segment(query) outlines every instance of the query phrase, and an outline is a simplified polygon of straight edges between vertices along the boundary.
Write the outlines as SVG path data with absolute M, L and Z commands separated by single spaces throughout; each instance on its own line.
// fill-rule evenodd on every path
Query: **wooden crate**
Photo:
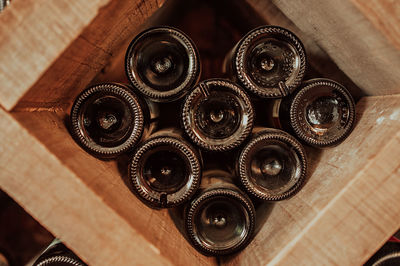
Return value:
M 400 54 L 399 4 L 394 1 L 352 0 L 329 1 L 307 0 L 303 1 L 267 0 L 204 1 L 204 6 L 195 1 L 132 0 L 128 1 L 94 0 L 90 1 L 46 0 L 15 0 L 0 16 L 0 125 L 2 129 L 0 133 L 0 186 L 52 233 L 61 239 L 89 265 L 172 264 L 182 265 L 193 264 L 262 265 L 266 264 L 293 265 L 333 264 L 355 265 L 364 263 L 400 226 Z M 167 210 L 157 211 L 148 208 L 133 195 L 127 185 L 125 160 L 105 162 L 95 159 L 80 149 L 70 137 L 65 123 L 72 101 L 83 88 L 95 81 L 125 81 L 121 60 L 129 40 L 144 27 L 168 21 L 176 10 L 187 12 L 179 17 L 182 28 L 190 35 L 200 36 L 197 42 L 213 51 L 213 46 L 219 35 L 211 36 L 202 32 L 196 35 L 196 24 L 246 30 L 243 25 L 269 23 L 283 26 L 292 30 L 304 41 L 310 62 L 310 73 L 335 79 L 345 84 L 359 100 L 357 106 L 357 124 L 355 130 L 345 142 L 337 147 L 320 151 L 310 150 L 310 177 L 302 191 L 291 199 L 271 205 L 259 214 L 258 233 L 254 240 L 242 253 L 219 259 L 202 256 L 191 247 L 176 228 Z M 221 58 L 211 53 L 203 58 L 203 78 L 218 76 L 223 54 L 240 36 L 240 30 L 232 35 L 232 42 L 224 43 L 217 51 Z M 212 10 L 226 14 L 234 20 L 230 25 L 207 16 Z

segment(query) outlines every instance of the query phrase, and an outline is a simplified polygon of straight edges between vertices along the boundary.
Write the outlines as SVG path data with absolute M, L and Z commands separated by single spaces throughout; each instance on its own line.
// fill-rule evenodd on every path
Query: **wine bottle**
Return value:
M 344 141 L 351 132 L 354 126 L 355 120 L 355 103 L 349 91 L 342 85 L 334 81 L 327 79 L 318 78 L 304 82 L 296 92 L 288 97 L 281 99 L 274 100 L 271 112 L 272 116 L 272 122 L 275 127 L 283 129 L 292 133 L 307 144 L 318 148 L 322 148 L 337 145 Z
M 294 137 L 283 131 L 269 128 L 256 128 L 250 141 L 244 147 L 239 154 L 236 166 L 237 174 L 242 185 L 248 193 L 259 199 L 269 201 L 276 201 L 285 199 L 292 196 L 300 190 L 306 178 L 307 166 L 306 152 L 303 147 Z
M 305 74 L 306 62 L 306 55 L 304 47 L 302 43 L 298 37 L 288 30 L 277 26 L 262 26 L 251 31 L 244 36 L 227 55 L 224 62 L 223 71 L 246 89 L 258 96 L 264 98 L 280 98 L 286 96 L 295 90 L 300 84 Z
M 173 207 L 188 201 L 194 194 L 200 185 L 201 173 L 201 159 L 200 155 L 196 149 L 181 137 L 179 130 L 175 129 L 165 129 L 151 135 L 148 140 L 139 145 L 135 151 L 130 166 L 130 178 L 132 182 L 134 191 L 146 204 L 152 207 L 163 208 Z
M 363 265 L 368 266 L 393 266 L 400 265 L 400 240 L 393 236 Z
M 56 238 L 46 249 L 34 263 L 33 266 L 86 266 L 86 264 L 77 256 L 62 243 Z
M 251 201 L 248 196 L 236 187 L 232 182 L 233 178 L 230 173 L 219 170 L 209 170 L 203 174 L 200 190 L 196 197 L 187 205 L 184 217 L 185 231 L 193 246 L 203 254 L 211 256 L 217 256 L 230 254 L 239 251 L 247 246 L 253 236 L 255 224 L 255 210 Z
M 200 63 L 199 54 L 194 43 L 186 34 L 179 30 L 171 27 L 156 27 L 144 31 L 136 36 L 132 41 L 127 50 L 125 60 L 125 69 L 129 80 L 140 92 L 154 101 L 159 102 L 168 102 L 176 100 L 184 96 L 198 81 L 200 74 Z
M 232 82 L 221 79 L 209 79 L 198 84 L 188 95 L 184 101 L 182 112 L 182 121 L 183 127 L 192 141 L 204 149 L 211 151 L 224 151 L 232 149 L 241 144 L 250 133 L 253 126 L 253 121 L 254 111 L 250 99 L 240 86 Z
M 112 158 L 132 149 L 136 143 L 140 140 L 142 135 L 146 135 L 154 129 L 157 115 L 157 108 L 151 103 L 147 104 L 144 100 L 137 96 L 129 86 L 115 83 L 102 83 L 88 88 L 81 93 L 76 99 L 72 107 L 70 117 L 71 129 L 71 133 L 76 142 L 91 154 L 101 158 Z

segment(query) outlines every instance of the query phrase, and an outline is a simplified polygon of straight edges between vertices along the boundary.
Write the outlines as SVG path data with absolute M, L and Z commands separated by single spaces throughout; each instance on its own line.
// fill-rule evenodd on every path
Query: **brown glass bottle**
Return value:
M 334 146 L 342 142 L 351 132 L 354 126 L 355 120 L 355 104 L 351 95 L 344 86 L 334 81 L 327 79 L 318 78 L 306 81 L 291 95 L 282 99 L 275 100 L 270 111 L 272 115 L 272 122 L 275 127 L 281 128 L 292 133 L 307 144 L 319 148 Z
M 200 184 L 201 174 L 201 159 L 200 155 L 196 149 L 182 138 L 179 130 L 175 129 L 165 129 L 151 135 L 150 138 L 138 146 L 131 161 L 130 168 L 130 178 L 133 184 L 133 188 L 138 196 L 148 205 L 153 207 L 164 208 L 174 207 L 187 201 L 191 198 L 198 188 Z
M 71 129 L 71 133 L 77 143 L 81 145 L 85 150 L 94 155 L 101 158 L 112 158 L 132 149 L 142 136 L 148 134 L 155 128 L 155 123 L 153 123 L 158 115 L 156 107 L 152 104 L 145 101 L 136 95 L 130 86 L 114 83 L 102 83 L 88 88 L 81 93 L 76 99 L 72 107 L 70 117 Z
M 262 26 L 251 31 L 242 38 L 225 58 L 223 70 L 229 76 L 249 91 L 262 98 L 281 98 L 293 92 L 300 84 L 305 74 L 306 62 L 306 54 L 303 45 L 298 37 L 288 30 L 277 26 Z
M 300 190 L 306 178 L 307 166 L 306 152 L 303 147 L 294 137 L 283 131 L 270 128 L 256 128 L 250 140 L 244 147 L 239 154 L 236 166 L 237 174 L 241 183 L 248 193 L 261 200 L 274 201 L 282 200 L 292 196 Z
M 195 45 L 189 37 L 180 30 L 170 27 L 156 27 L 144 31 L 136 36 L 131 43 L 128 48 L 125 59 L 125 68 L 128 78 L 134 87 L 153 101 L 162 102 L 168 102 L 176 100 L 184 96 L 198 81 L 200 74 L 200 63 L 199 54 Z
M 200 190 L 196 197 L 187 205 L 184 216 L 185 222 L 185 231 L 193 246 L 202 253 L 206 255 L 213 256 L 225 255 L 233 253 L 245 248 L 253 237 L 255 222 L 255 210 L 251 201 L 248 196 L 236 187 L 232 182 L 232 177 L 230 173 L 219 170 L 208 170 L 203 175 Z
M 34 263 L 33 266 L 84 266 L 88 265 L 81 260 L 70 250 L 56 238 L 46 249 Z
M 232 82 L 221 79 L 210 79 L 199 83 L 188 95 L 185 99 L 182 111 L 182 123 L 185 131 L 192 141 L 204 149 L 211 151 L 224 151 L 232 149 L 241 144 L 250 133 L 253 126 L 253 119 L 254 113 L 252 105 L 249 98 L 240 86 Z

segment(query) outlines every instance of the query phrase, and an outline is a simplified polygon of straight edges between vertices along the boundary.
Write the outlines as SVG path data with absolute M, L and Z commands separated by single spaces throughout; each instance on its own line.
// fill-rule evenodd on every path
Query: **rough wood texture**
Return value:
M 127 176 L 128 164 L 128 158 L 122 158 L 118 162 L 112 161 L 101 161 L 86 153 L 73 141 L 64 124 L 65 113 L 62 109 L 56 108 L 47 109 L 41 108 L 33 108 L 26 112 L 13 112 L 12 115 L 55 155 L 69 169 L 74 173 L 77 181 L 85 184 L 90 191 L 98 196 L 106 206 L 129 226 L 129 230 L 133 230 L 143 236 L 144 243 L 150 243 L 159 254 L 176 265 L 187 265 L 195 261 L 205 265 L 215 264 L 215 259 L 202 256 L 190 246 L 175 226 L 167 211 L 150 209 L 137 198 L 130 190 L 130 183 Z M 92 211 L 90 206 L 86 209 L 80 209 L 81 212 L 90 215 Z M 81 248 L 70 243 L 79 252 Z M 119 227 L 119 221 L 115 221 L 114 226 Z M 131 248 L 126 248 L 122 253 L 128 252 Z M 104 241 L 102 245 L 107 245 Z
M 145 264 L 149 263 L 157 265 L 172 263 L 161 255 L 159 250 L 151 244 L 135 229 L 104 202 L 103 198 L 95 193 L 71 171 L 25 130 L 6 112 L 0 109 L 0 125 L 3 129 L 0 133 L 1 140 L 0 147 L 0 166 L 1 170 L 0 179 L 1 188 L 9 194 L 52 232 L 63 240 L 83 259 L 90 264 L 97 265 L 128 265 L 134 262 Z
M 32 259 L 37 257 L 36 256 L 40 253 L 51 243 L 54 238 L 43 226 L 32 217 L 19 205 L 10 197 L 0 189 L 0 241 L 1 253 L 5 252 L 13 262 L 11 265 L 33 265 Z
M 257 1 L 259 0 L 245 0 L 253 9 L 253 11 L 259 14 L 267 24 L 278 25 L 286 28 L 290 30 L 300 38 L 304 45 L 306 50 L 308 65 L 307 73 L 308 75 L 306 78 L 322 77 L 329 78 L 337 81 L 344 85 L 351 93 L 357 99 L 366 94 L 361 91 L 353 81 L 343 73 L 324 50 L 308 35 L 303 32 L 288 18 L 275 5 L 271 0 Z M 309 68 L 310 65 L 312 69 Z
M 19 101 L 22 96 L 21 105 L 35 106 L 62 105 L 66 100 L 74 97 L 107 65 L 114 52 L 130 40 L 143 22 L 162 5 L 163 0 L 133 1 L 113 1 L 107 0 L 85 1 L 70 1 L 64 0 L 56 1 L 42 0 L 40 1 L 17 1 L 0 16 L 0 63 L 0 81 L 2 85 L 0 92 L 0 102 L 8 111 Z
M 388 41 L 383 32 L 374 27 L 370 20 L 372 15 L 365 16 L 351 1 L 346 0 L 330 1 L 309 0 L 303 1 L 271 0 L 300 30 L 314 39 L 317 43 L 334 61 L 343 72 L 368 95 L 379 95 L 400 93 L 400 88 L 397 84 L 400 79 L 400 51 Z M 390 25 L 393 25 L 392 21 L 397 21 L 396 16 L 391 13 L 378 16 L 380 20 L 387 21 L 391 21 Z M 261 0 L 251 0 L 255 2 L 260 9 L 268 3 Z M 389 8 L 395 10 L 398 8 L 398 4 L 395 0 Z M 368 7 L 368 1 L 359 1 L 359 5 Z M 399 23 L 393 26 L 396 32 L 399 27 Z
M 254 21 L 254 11 L 246 12 L 239 9 L 244 5 L 234 5 L 243 0 L 221 0 L 217 1 L 211 0 L 169 0 L 163 5 L 162 9 L 146 21 L 144 28 L 152 27 L 162 25 L 168 25 L 179 29 L 186 33 L 194 42 L 199 51 L 202 69 L 200 80 L 212 78 L 219 78 L 223 76 L 222 70 L 222 66 L 225 56 L 241 37 L 243 35 L 251 29 L 262 24 L 260 20 Z M 120 82 L 128 82 L 126 77 L 123 63 L 126 49 L 114 56 L 109 66 L 95 78 L 95 82 L 102 82 L 112 80 Z
M 399 50 L 400 50 L 400 3 L 396 0 L 351 0 L 364 15 L 374 26 L 378 30 L 386 37 L 389 42 Z
M 127 158 L 114 162 L 97 160 L 78 147 L 68 134 L 64 121 L 73 98 L 97 76 L 97 80 L 110 80 L 108 74 L 115 68 L 123 80 L 120 62 L 127 44 L 139 29 L 141 24 L 164 2 L 156 0 L 112 1 L 108 0 L 74 1 L 27 0 L 15 3 L 0 15 L 0 89 L 0 102 L 7 110 L 14 109 L 11 115 L 0 108 L 0 125 L 3 129 L 0 134 L 0 186 L 81 257 L 92 265 L 167 264 L 188 265 L 195 263 L 205 265 L 216 264 L 215 259 L 201 256 L 187 243 L 174 225 L 168 212 L 149 209 L 131 193 L 127 179 Z M 223 264 L 263 265 L 267 263 L 296 265 L 302 264 L 361 264 L 400 226 L 399 193 L 399 164 L 400 96 L 363 98 L 358 105 L 359 122 L 355 130 L 346 142 L 335 148 L 311 154 L 311 177 L 302 191 L 292 199 L 272 205 L 261 213 L 258 236 L 245 251 L 235 256 L 222 259 Z M 398 85 L 400 65 L 398 46 L 398 10 L 396 5 L 385 1 L 370 1 L 350 0 L 328 1 L 246 0 L 267 22 L 288 27 L 302 38 L 311 57 L 311 66 L 324 76 L 336 79 L 351 88 L 357 88 L 330 60 L 334 60 L 342 71 L 352 79 L 367 94 L 385 94 L 400 92 Z M 240 37 L 240 32 L 253 23 L 259 23 L 255 16 L 248 20 L 229 11 L 240 4 L 229 6 L 230 1 L 216 2 L 211 0 L 199 2 L 193 0 L 182 2 L 189 6 L 171 21 L 195 38 L 203 57 L 203 64 L 208 71 L 203 73 L 203 78 L 218 75 L 223 56 Z M 217 14 L 224 12 L 234 18 L 231 22 Z
M 321 265 L 333 264 L 338 265 L 359 265 L 366 261 L 400 226 L 399 188 L 400 182 L 400 95 L 394 96 L 366 97 L 360 100 L 357 107 L 359 121 L 354 131 L 345 142 L 334 148 L 325 150 L 319 154 L 314 152 L 311 157 L 310 178 L 303 189 L 293 198 L 273 205 L 272 210 L 255 239 L 243 253 L 225 260 L 224 264 L 259 265 L 268 263 L 283 265 L 312 265 L 317 262 Z

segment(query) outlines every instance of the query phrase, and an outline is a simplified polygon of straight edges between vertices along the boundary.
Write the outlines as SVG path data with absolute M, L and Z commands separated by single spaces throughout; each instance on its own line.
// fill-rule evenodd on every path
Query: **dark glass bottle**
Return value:
M 129 80 L 140 92 L 154 101 L 161 102 L 168 102 L 176 100 L 184 96 L 190 88 L 196 84 L 200 75 L 200 61 L 199 54 L 195 45 L 186 34 L 177 29 L 169 27 L 156 27 L 144 31 L 135 37 L 128 48 L 125 59 L 125 69 Z
M 185 230 L 187 235 L 194 247 L 204 254 L 211 256 L 227 255 L 238 251 L 246 247 L 249 243 L 253 236 L 255 224 L 255 210 L 251 201 L 248 196 L 231 183 L 233 178 L 230 173 L 219 170 L 209 170 L 203 174 L 200 191 L 196 197 L 190 203 L 186 208 L 184 217 L 185 221 Z
M 189 94 L 185 99 L 182 111 L 182 124 L 188 136 L 198 145 L 207 150 L 214 151 L 224 151 L 232 149 L 241 144 L 250 133 L 253 126 L 253 119 L 254 113 L 252 105 L 249 98 L 240 86 L 232 82 L 221 79 L 211 79 L 199 83 Z
M 56 238 L 49 246 L 40 256 L 34 263 L 33 266 L 84 266 L 88 265 L 81 260 L 70 250 Z
M 283 131 L 269 128 L 256 128 L 251 139 L 239 154 L 236 166 L 237 174 L 241 183 L 248 193 L 261 200 L 274 201 L 282 200 L 291 196 L 298 192 L 306 179 L 307 165 L 306 153 L 303 147 L 294 137 Z
M 256 95 L 263 98 L 278 98 L 286 96 L 295 90 L 301 82 L 305 74 L 306 62 L 306 54 L 303 45 L 298 37 L 288 30 L 277 26 L 262 26 L 251 31 L 244 36 L 236 45 L 227 56 L 224 63 L 223 72 L 227 73 L 234 80 Z
M 400 240 L 394 237 L 392 237 L 365 263 L 365 266 L 396 266 L 400 265 Z
M 86 150 L 90 153 L 102 158 L 110 158 L 115 157 L 133 148 L 136 143 L 141 139 L 142 135 L 146 135 L 153 130 L 155 126 L 154 122 L 157 116 L 157 110 L 154 105 L 145 101 L 136 95 L 130 86 L 114 83 L 103 83 L 88 88 L 79 95 L 72 106 L 70 118 L 71 128 L 71 133 L 75 140 Z
M 281 128 L 292 133 L 309 145 L 320 148 L 334 146 L 342 142 L 350 133 L 354 127 L 355 119 L 355 104 L 351 95 L 344 86 L 334 81 L 327 79 L 318 78 L 304 82 L 297 91 L 288 97 L 275 100 L 270 111 L 272 115 L 272 122 L 275 127 Z
M 150 136 L 150 138 L 138 146 L 131 161 L 130 170 L 130 178 L 133 184 L 133 188 L 138 196 L 149 206 L 161 208 L 167 208 L 176 206 L 190 199 L 199 187 L 201 176 L 201 159 L 200 155 L 196 149 L 182 138 L 180 132 L 175 129 L 165 129 Z

